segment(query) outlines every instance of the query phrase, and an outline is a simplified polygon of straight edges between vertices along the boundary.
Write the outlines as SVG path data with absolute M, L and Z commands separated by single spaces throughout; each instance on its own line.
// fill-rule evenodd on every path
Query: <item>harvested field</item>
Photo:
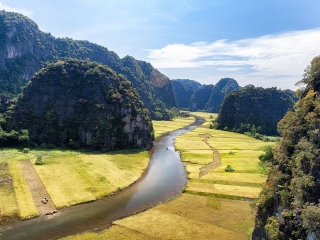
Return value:
M 33 200 L 35 206 L 39 214 L 40 215 L 44 215 L 57 209 L 55 207 L 46 189 L 34 168 L 33 164 L 29 161 L 21 161 L 20 164 L 21 169 L 23 177 L 27 184 L 28 188 Z M 48 201 L 45 200 L 48 199 Z

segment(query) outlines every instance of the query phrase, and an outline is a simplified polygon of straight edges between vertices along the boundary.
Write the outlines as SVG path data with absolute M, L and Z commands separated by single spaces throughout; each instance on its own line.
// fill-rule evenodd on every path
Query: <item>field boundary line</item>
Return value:
M 150 237 L 150 239 L 160 239 L 162 238 L 158 238 L 154 236 L 138 231 L 129 227 L 124 226 L 120 224 L 114 223 L 111 224 L 125 229 L 129 229 L 131 231 L 144 235 Z
M 184 193 L 189 194 L 197 195 L 202 196 L 209 196 L 219 198 L 223 198 L 227 199 L 236 200 L 246 201 L 253 202 L 256 198 L 245 197 L 229 195 L 225 194 L 210 193 L 204 192 L 200 192 L 188 190 L 185 190 Z

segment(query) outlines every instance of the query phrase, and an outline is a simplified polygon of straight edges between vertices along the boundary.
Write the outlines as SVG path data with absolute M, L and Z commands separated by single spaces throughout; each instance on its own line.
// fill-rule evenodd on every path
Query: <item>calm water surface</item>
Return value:
M 173 197 L 179 194 L 186 183 L 187 179 L 184 167 L 181 162 L 179 154 L 174 150 L 174 139 L 181 134 L 185 133 L 192 130 L 203 123 L 203 119 L 196 117 L 196 122 L 185 128 L 177 130 L 158 138 L 154 142 L 150 163 L 146 173 L 138 182 L 120 192 L 108 197 L 103 198 L 93 202 L 62 209 L 57 214 L 50 216 L 43 216 L 28 220 L 10 224 L 0 227 L 1 239 L 4 240 L 55 239 L 87 231 L 100 231 L 109 227 L 113 221 L 117 220 L 142 211 L 164 202 Z

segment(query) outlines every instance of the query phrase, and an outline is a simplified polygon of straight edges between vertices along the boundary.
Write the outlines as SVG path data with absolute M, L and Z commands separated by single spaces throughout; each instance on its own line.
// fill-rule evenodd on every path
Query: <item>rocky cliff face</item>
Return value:
M 190 83 L 184 84 L 177 80 L 171 80 L 171 81 L 173 88 L 174 94 L 176 99 L 177 105 L 180 108 L 189 108 L 191 99 L 194 94 L 194 92 L 193 88 Z
M 311 61 L 311 66 L 307 68 L 305 73 L 304 78 L 301 82 L 307 85 L 301 99 L 296 103 L 294 111 L 289 111 L 278 124 L 278 129 L 283 137 L 281 142 L 274 150 L 274 157 L 267 162 L 269 173 L 267 181 L 256 203 L 257 209 L 255 228 L 253 234 L 253 239 L 320 239 L 320 207 L 319 203 L 320 195 L 320 159 L 319 155 L 320 151 L 320 105 L 319 99 L 320 81 L 320 57 L 318 56 Z
M 237 81 L 231 78 L 223 78 L 219 80 L 219 81 L 214 87 L 212 90 L 210 98 L 205 108 L 208 112 L 217 113 L 219 112 L 221 103 L 222 103 L 226 95 L 232 91 L 239 90 L 240 86 L 238 85 Z
M 191 99 L 190 104 L 190 108 L 189 106 L 190 111 L 205 110 L 206 105 L 208 101 L 210 98 L 211 92 L 214 86 L 215 85 L 202 85 L 195 93 Z
M 186 79 L 172 79 L 173 81 L 177 81 L 185 85 L 191 85 L 195 93 L 202 85 L 202 84 L 194 80 Z
M 28 129 L 30 140 L 39 144 L 43 143 L 76 148 L 80 146 L 89 148 L 110 150 L 121 148 L 151 146 L 153 139 L 153 130 L 148 111 L 143 106 L 136 91 L 130 82 L 107 67 L 90 61 L 70 60 L 66 61 L 59 61 L 41 70 L 35 75 L 19 97 L 8 124 L 7 129 Z
M 217 129 L 224 129 L 226 126 L 229 130 L 233 130 L 239 132 L 250 132 L 253 125 L 254 125 L 255 131 L 261 134 L 268 135 L 277 135 L 277 124 L 290 108 L 292 110 L 293 104 L 291 98 L 281 91 L 274 88 L 263 89 L 263 88 L 247 87 L 237 91 L 235 91 L 226 96 L 221 106 L 221 110 L 217 119 Z M 248 128 L 248 124 L 251 126 Z
M 21 87 L 27 83 L 31 78 L 41 67 L 46 66 L 49 62 L 53 62 L 70 58 L 83 59 L 89 59 L 108 66 L 118 73 L 121 73 L 126 78 L 133 83 L 146 107 L 152 112 L 156 108 L 164 112 L 166 108 L 176 107 L 176 104 L 171 84 L 168 78 L 161 74 L 156 74 L 157 70 L 153 68 L 151 64 L 138 60 L 128 56 L 121 59 L 118 55 L 104 47 L 85 41 L 78 41 L 68 38 L 55 38 L 50 34 L 41 32 L 33 21 L 26 17 L 20 14 L 0 11 L 0 94 L 11 96 L 15 96 L 21 92 Z

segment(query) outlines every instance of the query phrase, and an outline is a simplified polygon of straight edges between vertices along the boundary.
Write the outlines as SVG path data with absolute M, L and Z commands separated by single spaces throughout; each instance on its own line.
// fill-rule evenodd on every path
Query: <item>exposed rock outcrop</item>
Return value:
M 89 59 L 108 66 L 118 73 L 120 73 L 127 79 L 133 83 L 146 107 L 151 113 L 156 108 L 164 113 L 166 108 L 176 107 L 176 104 L 171 84 L 167 77 L 161 74 L 148 63 L 143 61 L 139 61 L 129 56 L 127 56 L 121 59 L 117 54 L 104 47 L 85 41 L 79 41 L 68 38 L 55 38 L 51 34 L 40 31 L 36 23 L 21 14 L 2 11 L 0 13 L 0 94 L 13 97 L 21 92 L 21 87 L 27 83 L 40 68 L 45 66 L 49 63 L 70 58 L 75 58 L 84 60 Z

